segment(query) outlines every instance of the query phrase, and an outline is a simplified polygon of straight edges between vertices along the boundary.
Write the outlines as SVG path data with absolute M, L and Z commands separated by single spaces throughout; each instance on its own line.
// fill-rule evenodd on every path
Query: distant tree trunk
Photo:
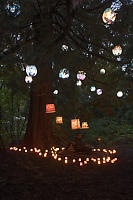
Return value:
M 28 120 L 26 133 L 23 141 L 21 142 L 25 145 L 33 147 L 47 147 L 47 148 L 51 147 L 52 144 L 54 144 L 52 130 L 52 123 L 54 115 L 54 113 L 48 113 L 50 114 L 45 113 L 45 108 L 47 103 L 48 104 L 53 103 L 53 95 L 51 77 L 51 68 L 44 68 L 43 71 L 41 69 L 41 73 L 43 73 L 43 78 L 40 78 L 38 73 L 38 76 L 35 81 L 35 83 L 33 79 L 33 85 L 31 90 L 30 99 L 29 119 Z

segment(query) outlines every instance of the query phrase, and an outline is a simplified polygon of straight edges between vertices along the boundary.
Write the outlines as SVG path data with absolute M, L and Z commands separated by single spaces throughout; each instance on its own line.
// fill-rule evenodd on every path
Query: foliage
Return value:
M 78 117 L 83 121 L 85 120 L 89 122 L 90 129 L 85 131 L 86 137 L 85 141 L 89 141 L 90 135 L 93 141 L 99 136 L 109 139 L 119 138 L 122 132 L 128 133 L 128 127 L 130 127 L 133 119 L 132 111 L 133 107 L 133 83 L 132 79 L 133 75 L 132 64 L 132 52 L 133 48 L 132 37 L 133 30 L 132 27 L 133 21 L 132 16 L 133 6 L 132 1 L 128 1 L 122 0 L 116 9 L 117 19 L 113 24 L 109 25 L 103 23 L 102 19 L 102 15 L 105 9 L 119 2 L 115 0 L 85 0 L 87 1 L 55 0 L 50 1 L 46 0 L 33 1 L 31 0 L 23 1 L 20 0 L 20 15 L 14 16 L 5 10 L 8 1 L 1 1 L 0 12 L 1 16 L 0 20 L 1 24 L 0 36 L 0 79 L 1 83 L 0 100 L 0 104 L 2 112 L 2 132 L 11 135 L 23 135 L 25 128 L 24 124 L 26 125 L 28 113 L 29 89 L 24 82 L 25 68 L 27 64 L 33 64 L 37 66 L 38 70 L 37 78 L 34 78 L 34 85 L 41 87 L 40 82 L 44 77 L 42 70 L 46 67 L 52 68 L 51 79 L 52 77 L 53 93 L 54 89 L 59 89 L 59 94 L 54 96 L 54 103 L 55 101 L 57 115 L 63 115 L 65 124 L 60 128 L 53 123 L 53 127 L 56 137 L 63 138 L 66 134 L 69 139 L 73 139 L 70 124 L 72 118 Z M 84 70 L 87 76 L 80 87 L 76 87 L 76 75 L 79 70 Z M 66 67 L 70 72 L 70 78 L 66 80 L 59 79 L 59 70 Z M 121 45 L 123 52 L 118 58 L 112 54 L 112 48 L 117 45 Z M 102 88 L 103 94 L 99 96 L 94 92 L 89 91 L 92 84 L 98 88 Z M 121 89 L 124 94 L 122 98 L 117 98 L 116 93 Z M 105 75 L 98 73 L 102 67 L 107 71 Z M 68 50 L 63 52 L 62 48 L 63 43 L 68 46 Z M 119 124 L 121 121 L 127 125 Z M 107 122 L 107 128 L 105 125 Z

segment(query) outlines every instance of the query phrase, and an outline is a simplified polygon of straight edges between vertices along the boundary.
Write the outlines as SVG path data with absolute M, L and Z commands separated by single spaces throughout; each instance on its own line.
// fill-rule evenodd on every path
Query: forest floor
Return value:
M 117 149 L 118 161 L 113 164 L 98 165 L 94 165 L 89 164 L 85 166 L 81 167 L 76 165 L 66 165 L 51 158 L 42 158 L 36 155 L 33 155 L 29 153 L 26 154 L 22 152 L 8 151 L 0 151 L 0 200 L 66 200 L 129 200 L 133 200 L 133 148 L 131 147 L 124 146 Z

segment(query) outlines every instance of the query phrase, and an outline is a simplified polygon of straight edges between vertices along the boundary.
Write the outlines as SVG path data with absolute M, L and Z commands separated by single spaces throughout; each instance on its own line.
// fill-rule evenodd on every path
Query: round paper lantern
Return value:
M 86 73 L 83 71 L 78 71 L 77 75 L 77 79 L 80 80 L 84 80 L 86 77 Z
M 102 89 L 97 89 L 97 95 L 101 95 L 102 93 Z
M 88 129 L 89 127 L 88 128 L 88 123 L 86 122 L 82 122 L 82 128 L 80 129 Z
M 7 11 L 7 13 L 15 17 L 20 14 L 20 6 L 18 2 L 16 1 L 8 1 L 7 6 L 6 4 L 5 8 Z
M 95 86 L 91 86 L 90 90 L 93 92 L 97 89 L 96 88 Z
M 32 65 L 27 65 L 26 68 L 26 72 L 28 76 L 36 76 L 37 74 L 37 70 L 36 66 Z
M 121 46 L 116 46 L 112 49 L 112 53 L 117 56 L 121 55 L 122 51 L 122 50 Z
M 55 105 L 53 104 L 46 104 L 46 113 L 54 113 L 55 111 Z
M 74 129 L 80 129 L 80 119 L 72 119 L 71 122 L 71 128 Z
M 105 69 L 101 69 L 100 72 L 100 74 L 105 74 Z
M 57 95 L 58 94 L 58 90 L 54 90 L 53 94 Z
M 104 12 L 102 16 L 103 22 L 107 24 L 112 24 L 115 20 L 116 18 L 116 14 L 111 8 L 107 8 Z
M 118 91 L 117 94 L 118 97 L 122 97 L 123 96 L 123 92 L 122 91 Z
M 66 79 L 64 78 L 69 78 L 69 69 L 68 71 L 65 67 L 64 69 L 61 69 L 59 73 L 59 78 Z
M 62 45 L 62 49 L 63 51 L 67 51 L 68 50 L 68 46 L 66 45 Z
M 25 79 L 26 84 L 27 83 L 31 83 L 32 81 L 32 77 L 30 76 L 26 76 Z
M 63 122 L 63 118 L 61 117 L 56 117 L 56 123 L 58 124 L 62 124 Z
M 82 83 L 79 79 L 76 84 L 77 86 L 81 86 L 82 84 Z

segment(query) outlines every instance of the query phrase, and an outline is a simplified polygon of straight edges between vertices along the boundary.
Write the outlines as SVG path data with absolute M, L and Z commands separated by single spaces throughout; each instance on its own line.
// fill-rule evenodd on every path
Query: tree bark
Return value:
M 39 74 L 32 86 L 30 97 L 30 101 L 29 118 L 28 120 L 26 133 L 23 142 L 22 140 L 22 144 L 28 146 L 33 147 L 37 147 L 41 148 L 43 147 L 50 148 L 54 143 L 52 131 L 52 125 L 54 114 L 55 113 L 46 113 L 46 104 L 54 103 L 53 102 L 53 95 L 51 77 L 51 69 L 52 68 L 48 67 L 46 68 L 42 68 L 40 72 L 41 74 L 40 76 Z M 42 73 L 43 73 L 43 78 L 41 78 Z

